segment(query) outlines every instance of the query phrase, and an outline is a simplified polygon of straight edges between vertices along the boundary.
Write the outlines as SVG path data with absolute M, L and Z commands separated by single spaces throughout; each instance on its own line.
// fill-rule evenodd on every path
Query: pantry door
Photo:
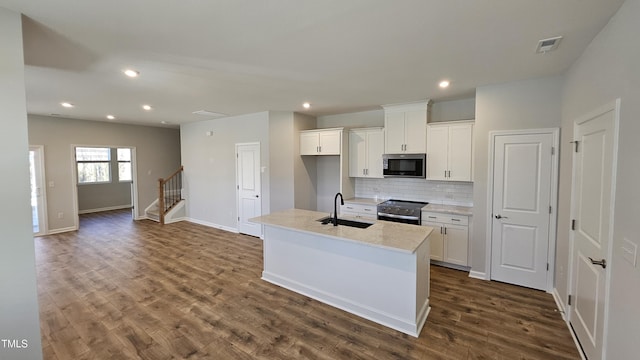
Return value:
M 262 225 L 248 221 L 250 218 L 261 216 L 261 209 L 262 205 L 261 198 L 261 174 L 260 147 L 260 143 L 252 143 L 248 144 L 236 144 L 237 166 L 237 192 L 238 232 L 258 237 L 262 236 Z
M 607 288 L 609 281 L 611 244 L 613 235 L 615 178 L 616 173 L 617 129 L 619 109 L 619 101 L 578 119 L 574 124 L 574 159 L 572 193 L 572 263 L 571 267 L 572 275 L 571 295 L 573 300 L 569 305 L 570 322 L 585 354 L 591 360 L 603 359 L 603 345 L 606 317 Z
M 557 187 L 557 150 L 558 129 L 528 131 L 517 133 L 492 134 L 493 158 L 493 196 L 490 214 L 491 238 L 491 279 L 545 291 L 550 289 L 552 276 L 549 268 L 552 233 L 556 232 L 551 220 L 555 217 L 555 187 Z

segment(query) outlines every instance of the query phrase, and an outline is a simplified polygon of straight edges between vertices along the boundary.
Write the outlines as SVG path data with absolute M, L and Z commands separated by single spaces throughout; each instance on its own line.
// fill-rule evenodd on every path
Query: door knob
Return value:
M 255 195 L 256 198 L 259 198 L 259 195 Z
M 606 260 L 604 259 L 598 261 L 593 259 L 590 257 L 588 257 L 592 264 L 596 265 L 600 265 L 604 270 L 606 267 Z
M 509 217 L 504 216 L 500 216 L 502 215 L 498 214 L 494 216 L 496 217 L 494 218 L 498 219 L 502 219 L 502 218 L 506 219 Z

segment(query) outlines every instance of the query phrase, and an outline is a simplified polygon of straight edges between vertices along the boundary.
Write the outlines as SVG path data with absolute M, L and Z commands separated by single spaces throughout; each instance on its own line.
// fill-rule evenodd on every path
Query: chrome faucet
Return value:
M 334 227 L 338 225 L 337 206 L 337 199 L 339 195 L 341 201 L 341 205 L 344 205 L 344 202 L 342 194 L 338 192 L 335 196 L 334 201 L 334 217 L 332 222 Z

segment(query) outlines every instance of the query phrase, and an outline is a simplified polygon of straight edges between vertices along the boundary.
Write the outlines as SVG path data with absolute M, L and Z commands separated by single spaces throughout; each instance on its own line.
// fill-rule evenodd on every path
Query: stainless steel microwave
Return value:
M 390 177 L 425 178 L 426 178 L 426 154 L 383 154 L 383 175 L 385 178 Z

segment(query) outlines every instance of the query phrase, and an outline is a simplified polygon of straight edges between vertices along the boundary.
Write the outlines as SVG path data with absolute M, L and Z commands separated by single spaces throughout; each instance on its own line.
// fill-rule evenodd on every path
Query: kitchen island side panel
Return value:
M 262 278 L 267 281 L 313 298 L 320 301 L 416 337 L 428 315 L 429 265 L 428 255 L 429 243 L 427 239 L 415 253 L 405 253 L 377 247 L 266 225 L 265 229 L 264 244 L 264 269 Z

